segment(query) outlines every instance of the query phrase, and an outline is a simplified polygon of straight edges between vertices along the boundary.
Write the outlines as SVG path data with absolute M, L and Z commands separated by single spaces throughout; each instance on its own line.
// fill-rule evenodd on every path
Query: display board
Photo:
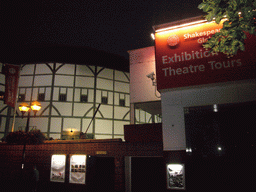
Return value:
M 170 23 L 170 27 L 165 30 L 157 29 L 155 35 L 156 70 L 157 86 L 157 90 L 189 86 L 223 82 L 256 78 L 256 56 L 255 52 L 256 48 L 256 36 L 247 34 L 247 38 L 245 41 L 245 51 L 239 51 L 234 57 L 228 58 L 225 54 L 212 52 L 203 48 L 202 44 L 214 34 L 222 29 L 222 23 L 218 24 L 211 22 L 204 22 L 195 24 L 195 22 L 185 23 L 182 25 L 172 26 Z
M 185 171 L 184 164 L 167 164 L 167 188 L 170 189 L 180 189 L 185 190 Z
M 81 184 L 85 184 L 86 178 L 86 155 L 71 155 L 70 160 L 70 170 L 69 183 Z
M 50 181 L 55 182 L 65 182 L 65 175 L 66 159 L 66 155 L 52 155 L 51 162 L 51 168 L 50 177 Z

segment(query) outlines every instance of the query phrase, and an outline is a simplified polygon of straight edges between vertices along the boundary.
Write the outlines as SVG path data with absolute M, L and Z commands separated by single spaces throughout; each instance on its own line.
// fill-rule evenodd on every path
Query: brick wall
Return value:
M 74 140 L 70 141 L 66 140 L 52 141 L 47 141 L 43 144 L 37 145 L 26 145 L 26 164 L 32 164 L 34 163 L 38 165 L 40 173 L 43 177 L 45 183 L 49 182 L 50 178 L 50 170 L 51 156 L 54 154 L 64 154 L 68 155 L 75 154 L 84 154 L 92 156 L 114 157 L 115 161 L 115 191 L 124 191 L 124 156 L 163 156 L 163 149 L 162 142 L 148 142 L 144 143 L 140 142 L 124 142 L 120 139 L 98 140 L 93 140 L 87 139 L 85 140 Z M 0 178 L 9 178 L 13 179 L 18 176 L 18 170 L 20 170 L 23 150 L 23 145 L 11 145 L 4 143 L 0 143 L 0 165 L 1 173 Z

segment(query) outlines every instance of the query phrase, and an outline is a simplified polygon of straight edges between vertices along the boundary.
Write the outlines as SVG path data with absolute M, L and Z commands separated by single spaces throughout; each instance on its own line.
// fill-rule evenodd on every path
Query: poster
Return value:
M 81 184 L 85 184 L 86 174 L 86 155 L 72 155 L 70 158 L 70 174 L 69 181 L 70 183 Z
M 184 189 L 185 191 L 185 173 L 184 164 L 167 164 L 167 188 L 170 189 Z
M 65 180 L 65 173 L 66 159 L 66 155 L 52 155 L 51 164 L 51 170 L 50 177 L 50 181 L 57 182 L 64 182 Z

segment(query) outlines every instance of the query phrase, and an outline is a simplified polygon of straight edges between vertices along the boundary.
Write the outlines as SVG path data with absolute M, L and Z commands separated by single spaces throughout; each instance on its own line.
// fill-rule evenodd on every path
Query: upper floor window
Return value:
M 4 100 L 4 96 L 5 92 L 1 91 L 0 92 L 0 100 Z
M 39 93 L 38 96 L 38 101 L 45 101 L 45 93 Z
M 88 102 L 88 96 L 86 95 L 81 95 L 80 100 L 80 102 Z
M 60 94 L 59 95 L 59 101 L 66 101 L 67 99 L 67 95 L 62 93 Z
M 59 101 L 63 101 L 61 102 L 67 101 L 67 88 L 60 88 L 59 91 Z
M 104 104 L 108 104 L 108 92 L 106 91 L 102 91 L 101 94 L 101 103 Z
M 80 92 L 80 102 L 88 102 L 88 89 L 81 89 Z
M 125 99 L 120 99 L 119 102 L 120 107 L 121 106 L 125 106 Z
M 119 94 L 119 106 L 125 106 L 125 94 Z
M 19 102 L 21 102 L 25 101 L 25 94 L 19 94 L 18 99 Z
M 108 104 L 108 98 L 104 96 L 102 96 L 101 103 L 104 104 Z

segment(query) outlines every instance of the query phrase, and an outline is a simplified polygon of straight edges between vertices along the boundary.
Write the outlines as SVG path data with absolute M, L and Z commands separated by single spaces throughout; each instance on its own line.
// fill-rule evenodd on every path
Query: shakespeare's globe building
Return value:
M 72 132 L 77 133 L 82 132 L 93 133 L 96 139 L 107 139 L 120 138 L 124 140 L 124 124 L 130 124 L 130 104 L 129 81 L 129 72 L 126 70 L 122 70 L 122 65 L 129 64 L 121 62 L 125 60 L 113 59 L 109 56 L 92 53 L 93 60 L 88 60 L 88 54 L 84 56 L 85 61 L 83 64 L 80 56 L 79 64 L 74 64 L 68 59 L 68 63 L 62 62 L 38 62 L 26 64 L 20 64 L 21 69 L 20 72 L 17 107 L 23 102 L 30 103 L 36 100 L 40 102 L 42 106 L 41 110 L 34 117 L 32 111 L 30 119 L 29 129 L 40 129 L 47 137 L 55 139 L 65 139 L 68 133 Z M 17 108 L 16 116 L 14 121 L 14 109 L 9 107 L 1 99 L 0 104 L 0 136 L 1 138 L 11 131 L 13 122 L 14 124 L 14 131 L 19 130 L 25 130 L 27 119 L 27 113 L 23 119 L 21 113 Z M 1 91 L 4 92 L 4 75 L 1 73 Z M 99 105 L 100 106 L 94 119 L 92 119 Z M 123 69 L 127 69 L 129 67 L 123 67 Z

